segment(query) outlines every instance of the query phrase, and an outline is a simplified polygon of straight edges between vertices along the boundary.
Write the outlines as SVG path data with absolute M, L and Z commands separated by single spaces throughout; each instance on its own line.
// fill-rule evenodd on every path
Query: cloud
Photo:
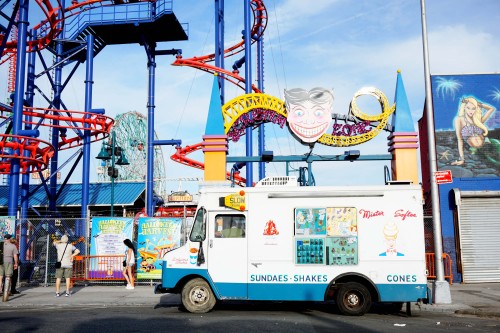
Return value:
M 301 0 L 287 0 L 275 7 L 267 6 L 268 15 L 270 20 L 278 20 L 280 32 L 284 35 L 302 26 L 315 17 L 322 13 L 326 12 L 329 8 L 333 8 L 338 1 L 326 0 L 315 0 L 314 2 L 310 2 Z
M 456 25 L 443 27 L 440 30 L 432 32 L 429 36 L 429 51 L 431 71 L 435 74 L 451 74 L 497 72 L 500 70 L 499 56 L 500 52 L 500 41 L 498 37 L 490 33 L 484 32 L 474 32 L 470 28 L 463 25 Z

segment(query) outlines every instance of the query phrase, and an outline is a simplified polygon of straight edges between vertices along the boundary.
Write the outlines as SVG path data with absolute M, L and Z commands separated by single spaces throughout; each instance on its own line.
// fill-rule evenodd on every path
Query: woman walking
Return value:
M 135 264 L 135 249 L 133 244 L 131 240 L 130 239 L 126 239 L 122 242 L 126 245 L 125 258 L 123 265 L 124 265 L 123 274 L 127 282 L 126 290 L 127 289 L 131 290 L 134 289 L 134 275 L 133 268 Z

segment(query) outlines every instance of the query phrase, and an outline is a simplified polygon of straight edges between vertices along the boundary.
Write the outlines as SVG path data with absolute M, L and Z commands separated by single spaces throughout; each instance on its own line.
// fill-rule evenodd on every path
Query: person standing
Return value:
M 17 294 L 21 294 L 19 293 L 21 292 L 16 289 L 18 280 L 21 263 L 19 259 L 18 261 L 18 265 L 15 267 L 14 268 L 12 277 L 11 282 L 11 293 L 12 295 Z M 12 245 L 13 243 L 16 247 L 19 253 L 19 246 L 15 237 L 12 237 L 11 239 Z M 18 255 L 19 258 L 19 254 Z
M 3 250 L 3 263 L 0 267 L 0 291 L 3 287 L 3 279 L 4 275 L 7 279 L 11 279 L 14 271 L 18 266 L 18 252 L 17 247 L 10 241 L 13 235 L 7 234 L 4 235 Z
M 63 235 L 60 241 L 54 241 L 54 245 L 57 250 L 57 261 L 61 261 L 61 267 L 56 269 L 56 297 L 61 297 L 60 291 L 61 279 L 65 277 L 66 288 L 65 297 L 69 297 L 71 295 L 70 288 L 70 281 L 72 274 L 72 266 L 74 257 L 78 255 L 80 252 L 74 245 L 68 242 L 68 235 Z
M 126 239 L 122 242 L 126 245 L 125 255 L 123 274 L 127 282 L 126 290 L 127 289 L 131 290 L 134 289 L 134 275 L 133 268 L 135 265 L 135 249 L 131 240 L 130 239 Z

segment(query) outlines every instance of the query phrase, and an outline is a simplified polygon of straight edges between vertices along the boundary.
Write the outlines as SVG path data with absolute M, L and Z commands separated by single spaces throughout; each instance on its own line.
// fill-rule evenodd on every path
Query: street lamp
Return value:
M 111 216 L 114 217 L 114 179 L 118 177 L 118 170 L 115 166 L 115 160 L 116 156 L 119 156 L 118 161 L 116 161 L 116 165 L 128 165 L 130 164 L 127 159 L 122 148 L 116 145 L 116 140 L 115 133 L 113 130 L 111 133 L 111 142 L 109 143 L 103 142 L 100 153 L 95 157 L 98 159 L 105 160 L 107 165 L 107 161 L 111 160 L 111 166 L 107 168 L 107 173 L 111 180 Z

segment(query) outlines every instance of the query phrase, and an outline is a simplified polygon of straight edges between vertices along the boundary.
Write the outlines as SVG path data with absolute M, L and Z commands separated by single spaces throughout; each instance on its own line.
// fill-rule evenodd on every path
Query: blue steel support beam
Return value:
M 16 70 L 17 68 L 15 79 L 16 79 L 13 110 L 13 120 L 12 134 L 17 136 L 22 127 L 22 116 L 24 100 L 24 87 L 25 83 L 27 38 L 29 4 L 29 0 L 20 0 L 18 27 L 18 38 L 17 53 Z M 8 213 L 9 216 L 17 216 L 17 212 L 19 196 L 19 186 L 20 160 L 15 158 L 11 161 Z
M 88 216 L 89 191 L 90 183 L 90 166 L 91 144 L 90 130 L 84 129 L 83 146 L 83 154 L 82 177 L 82 195 L 81 218 L 77 226 L 76 231 L 77 236 L 86 236 L 88 227 L 86 224 L 86 220 Z M 87 47 L 86 52 L 86 68 L 85 91 L 85 112 L 92 112 L 92 100 L 93 78 L 94 41 L 94 37 L 92 34 L 88 34 L 86 38 Z M 83 128 L 90 128 L 89 124 L 85 123 Z M 91 114 L 86 114 L 84 118 L 89 118 Z
M 146 187 L 146 206 L 145 208 L 147 216 L 153 216 L 154 211 L 153 202 L 154 174 L 154 147 L 155 143 L 154 138 L 154 127 L 155 95 L 155 70 L 156 66 L 155 57 L 157 55 L 174 55 L 181 54 L 182 50 L 178 49 L 164 50 L 156 50 L 156 43 L 149 43 L 143 36 L 141 37 L 148 60 L 148 70 L 149 74 L 148 85 L 148 98 L 147 107 L 148 111 L 147 132 L 147 164 Z
M 251 53 L 251 13 L 250 0 L 244 0 L 244 27 L 245 61 L 245 90 L 246 94 L 252 93 L 252 74 L 251 67 L 252 62 Z M 252 134 L 252 130 L 247 130 L 245 135 L 246 143 L 246 157 L 253 157 Z M 253 170 L 252 163 L 248 161 L 246 168 L 246 186 L 250 188 L 253 184 Z
M 53 121 L 53 127 L 51 130 L 51 143 L 55 149 L 54 154 L 50 161 L 50 169 L 51 175 L 49 179 L 49 216 L 55 214 L 57 207 L 57 173 L 53 172 L 58 169 L 59 152 L 58 148 L 59 136 L 59 127 L 58 129 L 59 120 L 55 119 Z M 55 68 L 54 81 L 53 86 L 54 96 L 52 105 L 54 109 L 59 110 L 61 107 L 62 81 L 62 72 L 63 64 L 62 66 L 63 52 L 63 45 L 61 41 L 56 41 L 56 61 L 57 65 Z
M 154 175 L 154 126 L 155 94 L 155 70 L 156 66 L 155 57 L 155 51 L 156 45 L 152 43 L 151 44 L 145 43 L 145 46 L 148 57 L 148 68 L 149 72 L 148 89 L 148 100 L 147 107 L 148 111 L 147 124 L 148 128 L 147 133 L 147 159 L 146 192 L 146 212 L 147 216 L 152 217 L 154 213 L 153 201 Z
M 352 157 L 347 154 L 342 155 L 324 155 L 320 156 L 296 155 L 273 156 L 272 162 L 318 162 L 322 161 L 326 162 L 337 161 L 373 161 L 392 160 L 392 154 L 368 155 L 361 155 L 357 157 Z M 231 157 L 229 155 L 226 159 L 227 163 L 250 162 L 262 162 L 262 157 L 260 156 L 247 157 L 243 156 L 235 156 Z
M 27 82 L 26 99 L 25 104 L 28 106 L 33 106 L 35 83 L 35 75 L 36 53 L 31 51 L 28 55 L 28 65 Z M 21 207 L 20 218 L 24 221 L 27 217 L 29 206 L 29 194 L 30 174 L 26 173 L 22 175 L 21 196 Z M 19 253 L 20 255 L 19 259 L 22 264 L 25 260 L 28 249 L 27 242 L 27 223 L 22 223 L 19 238 Z M 30 123 L 32 120 L 32 116 L 26 115 L 25 118 L 26 122 L 24 128 L 27 132 L 33 129 Z M 36 35 L 36 31 L 32 29 L 31 34 L 33 40 Z
M 224 0 L 215 0 L 215 66 L 219 68 L 224 68 Z M 218 78 L 219 88 L 220 86 L 221 102 L 222 106 L 225 102 L 225 81 L 223 77 L 224 74 L 220 73 Z
M 177 140 L 173 139 L 171 140 L 155 140 L 153 144 L 156 145 L 166 145 L 181 146 L 182 142 L 181 140 Z
M 19 9 L 19 3 L 17 0 L 14 4 L 14 6 L 10 19 L 8 20 L 9 22 L 6 28 L 2 26 L 2 30 L 3 36 L 10 36 L 11 31 L 13 26 L 15 23 L 15 19 L 17 15 L 17 13 Z M 9 39 L 4 37 L 0 45 L 0 54 L 4 54 L 5 47 L 8 40 Z M 0 12 L 2 11 L 4 7 L 8 4 L 8 1 L 4 1 L 0 8 Z M 8 16 L 4 15 L 3 15 L 5 19 Z
M 257 41 L 257 65 L 258 87 L 261 92 L 264 92 L 264 70 L 263 47 L 264 42 L 263 40 L 263 36 L 261 33 L 261 37 Z M 258 155 L 262 156 L 265 149 L 265 122 L 258 126 Z M 264 162 L 259 162 L 259 180 L 265 178 L 266 169 L 265 168 L 266 166 Z M 259 28 L 262 30 L 262 27 Z

